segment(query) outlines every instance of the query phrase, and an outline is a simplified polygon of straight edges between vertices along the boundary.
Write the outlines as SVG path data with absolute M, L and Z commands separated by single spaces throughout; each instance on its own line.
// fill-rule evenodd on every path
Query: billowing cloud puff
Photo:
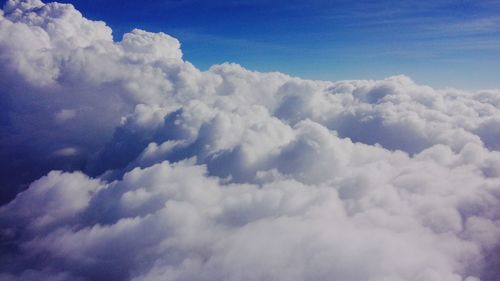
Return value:
M 496 281 L 499 273 L 500 199 L 500 90 L 469 92 L 452 89 L 438 90 L 417 84 L 404 75 L 377 81 L 309 81 L 277 73 L 258 73 L 229 62 L 202 72 L 183 59 L 179 41 L 167 35 L 135 30 L 124 35 L 122 40 L 114 43 L 110 29 L 104 23 L 87 20 L 71 5 L 30 0 L 9 0 L 0 14 L 0 130 L 1 192 L 3 205 L 0 209 L 0 280 L 216 280 L 477 281 Z

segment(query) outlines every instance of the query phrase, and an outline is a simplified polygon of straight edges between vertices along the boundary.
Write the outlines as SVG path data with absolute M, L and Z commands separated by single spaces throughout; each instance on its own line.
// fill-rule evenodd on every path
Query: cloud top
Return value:
M 0 207 L 0 280 L 321 280 L 494 281 L 497 276 L 500 222 L 500 91 L 496 90 L 469 92 L 453 89 L 438 90 L 417 84 L 407 76 L 393 76 L 386 79 L 330 82 L 305 80 L 280 73 L 258 73 L 228 62 L 202 71 L 183 59 L 179 41 L 168 35 L 135 29 L 115 43 L 105 23 L 88 20 L 70 4 L 9 0 L 0 13 L 0 131 L 1 191 L 4 205 Z

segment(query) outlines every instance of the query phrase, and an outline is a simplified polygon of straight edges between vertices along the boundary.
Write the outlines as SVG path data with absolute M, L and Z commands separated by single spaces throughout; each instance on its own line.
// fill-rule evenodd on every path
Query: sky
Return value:
M 436 87 L 453 87 L 465 89 L 500 88 L 500 1 L 445 0 L 431 1 L 346 1 L 342 0 L 328 1 L 323 0 L 299 1 L 231 0 L 227 1 L 171 0 L 151 1 L 119 0 L 62 0 L 73 5 L 90 19 L 103 20 L 113 29 L 115 40 L 121 39 L 122 34 L 136 28 L 157 32 L 162 31 L 179 39 L 186 59 L 202 69 L 227 61 L 236 62 L 250 69 L 261 71 L 278 71 L 310 79 L 336 80 L 353 79 L 381 79 L 391 75 L 406 74 L 418 82 Z

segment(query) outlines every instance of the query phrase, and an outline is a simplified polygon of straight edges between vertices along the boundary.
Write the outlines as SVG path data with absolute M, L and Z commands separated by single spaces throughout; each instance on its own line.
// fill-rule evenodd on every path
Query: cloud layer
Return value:
M 304 80 L 279 73 L 258 73 L 229 62 L 202 72 L 183 59 L 179 41 L 166 34 L 134 30 L 115 43 L 106 23 L 87 20 L 71 5 L 34 1 L 9 0 L 0 13 L 0 69 L 1 191 L 4 204 L 0 209 L 0 280 L 215 280 L 478 281 L 494 281 L 499 274 L 500 196 L 500 90 L 469 92 L 452 89 L 438 90 L 417 84 L 404 75 L 377 81 L 347 81 L 333 82 Z

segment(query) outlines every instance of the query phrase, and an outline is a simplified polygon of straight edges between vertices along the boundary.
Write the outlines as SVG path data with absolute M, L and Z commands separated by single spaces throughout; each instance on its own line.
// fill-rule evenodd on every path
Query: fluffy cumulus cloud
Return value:
M 470 92 L 452 89 L 438 90 L 417 84 L 404 75 L 377 81 L 347 81 L 333 82 L 304 80 L 279 73 L 258 73 L 228 62 L 202 71 L 183 59 L 179 41 L 167 34 L 133 30 L 116 43 L 106 23 L 88 20 L 71 5 L 30 0 L 9 0 L 0 12 L 0 178 L 2 205 L 0 209 L 0 280 L 215 280 L 496 281 L 500 273 L 500 90 Z

